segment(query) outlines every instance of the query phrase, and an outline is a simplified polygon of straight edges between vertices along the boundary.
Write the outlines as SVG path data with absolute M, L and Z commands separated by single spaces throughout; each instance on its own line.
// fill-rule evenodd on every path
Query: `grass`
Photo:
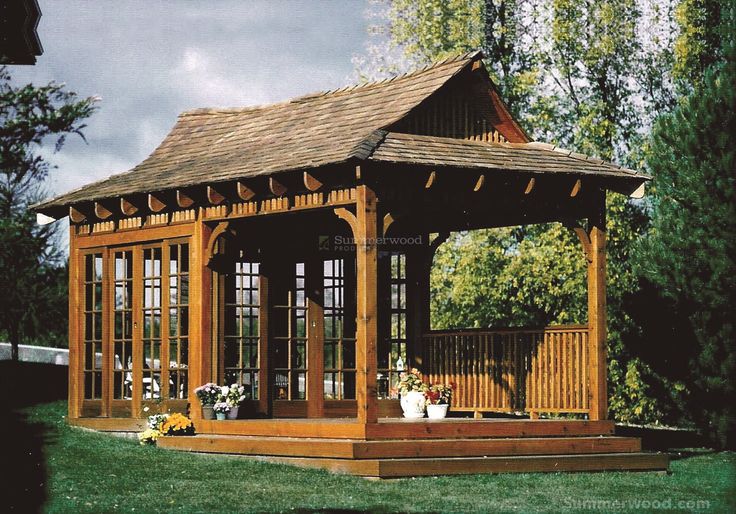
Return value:
M 656 510 L 659 501 L 671 511 L 736 512 L 736 454 L 727 452 L 694 451 L 672 462 L 672 474 L 632 473 L 524 474 L 435 477 L 386 481 L 369 481 L 359 478 L 265 463 L 237 457 L 190 454 L 139 446 L 136 440 L 119 438 L 67 426 L 64 420 L 66 402 L 58 401 L 17 410 L 19 436 L 10 440 L 4 438 L 10 452 L 16 482 L 9 499 L 24 502 L 16 511 L 40 510 L 44 512 L 310 512 L 318 511 L 395 512 L 552 512 L 563 511 L 640 512 Z

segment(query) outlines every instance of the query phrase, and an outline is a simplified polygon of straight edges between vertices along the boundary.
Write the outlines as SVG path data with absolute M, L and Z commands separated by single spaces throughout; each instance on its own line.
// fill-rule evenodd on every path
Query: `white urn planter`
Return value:
M 230 411 L 227 412 L 227 419 L 232 420 L 234 420 L 238 418 L 238 414 L 239 406 L 233 406 L 235 407 L 231 407 Z
M 425 413 L 425 398 L 424 393 L 417 391 L 412 391 L 401 395 L 401 405 L 405 418 L 412 419 L 416 419 L 423 418 Z
M 429 419 L 443 419 L 446 417 L 449 406 L 449 404 L 431 404 L 426 407 L 427 411 L 427 415 Z

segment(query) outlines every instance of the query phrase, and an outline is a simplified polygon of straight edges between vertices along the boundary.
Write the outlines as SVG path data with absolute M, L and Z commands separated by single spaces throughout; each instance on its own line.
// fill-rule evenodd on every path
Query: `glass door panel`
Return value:
M 295 263 L 292 274 L 286 288 L 278 293 L 273 310 L 272 334 L 274 379 L 273 384 L 273 397 L 275 401 L 282 400 L 306 400 L 308 363 L 307 358 L 307 303 L 305 285 L 305 263 Z

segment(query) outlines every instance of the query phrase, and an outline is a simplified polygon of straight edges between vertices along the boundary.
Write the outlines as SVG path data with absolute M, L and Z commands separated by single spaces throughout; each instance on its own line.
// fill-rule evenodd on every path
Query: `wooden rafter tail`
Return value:
M 309 172 L 305 171 L 303 174 L 303 179 L 304 185 L 306 189 L 312 192 L 318 191 L 319 189 L 323 187 L 323 182 L 318 179 L 315 175 Z
M 277 180 L 273 177 L 269 177 L 269 189 L 273 195 L 278 196 L 282 196 L 286 193 L 288 189 L 281 181 Z
M 158 193 L 149 193 L 147 202 L 149 211 L 156 213 L 160 212 L 166 208 L 167 206 L 166 202 L 162 195 Z
M 102 202 L 96 201 L 94 204 L 94 209 L 95 215 L 99 220 L 104 220 L 112 216 L 113 212 L 105 206 Z
M 485 183 L 485 176 L 484 174 L 480 174 L 473 188 L 473 191 L 476 192 L 480 191 L 483 187 Z
M 436 171 L 431 171 L 426 181 L 425 185 L 425 189 L 429 189 L 435 185 L 437 181 L 437 176 Z
M 580 191 L 581 189 L 582 184 L 581 183 L 581 179 L 577 179 L 574 184 L 570 193 L 570 197 L 576 197 Z
M 81 210 L 70 205 L 69 210 L 69 216 L 72 222 L 76 223 L 80 223 L 87 219 L 87 215 Z
M 536 180 L 533 176 L 528 182 L 524 192 L 525 196 L 526 195 L 530 194 L 533 190 L 535 186 L 536 182 Z
M 642 182 L 629 196 L 634 199 L 640 199 L 644 197 L 645 193 L 645 182 Z
M 140 209 L 136 202 L 130 198 L 126 197 L 120 197 L 120 210 L 124 216 L 132 216 L 139 212 Z
M 208 185 L 206 190 L 207 198 L 208 202 L 213 205 L 219 205 L 223 203 L 226 198 L 222 191 L 222 187 L 215 188 L 214 186 Z
M 179 208 L 189 208 L 194 205 L 195 201 L 190 192 L 181 189 L 176 190 L 176 202 Z
M 236 191 L 239 198 L 244 201 L 249 201 L 253 199 L 256 195 L 255 190 L 250 187 L 245 183 L 239 180 L 236 185 Z

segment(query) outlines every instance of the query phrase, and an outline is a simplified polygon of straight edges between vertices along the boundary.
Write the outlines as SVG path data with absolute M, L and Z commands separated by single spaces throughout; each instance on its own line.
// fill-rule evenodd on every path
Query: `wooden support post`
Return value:
M 308 374 L 307 385 L 307 418 L 320 418 L 324 416 L 324 313 L 322 289 L 323 285 L 323 268 L 321 259 L 319 255 L 311 255 L 306 263 L 306 281 L 305 286 L 307 298 L 307 351 Z
M 377 423 L 377 289 L 378 223 L 375 192 L 366 185 L 359 185 L 356 189 L 356 229 L 355 233 L 357 272 L 357 341 L 356 348 L 357 388 L 356 392 L 358 421 L 362 423 Z
M 589 357 L 590 379 L 590 420 L 603 420 L 608 418 L 607 389 L 607 340 L 606 317 L 606 244 L 605 191 L 599 191 L 596 196 L 595 203 L 593 210 L 588 220 L 588 230 L 590 243 L 587 280 L 588 284 L 588 307 L 589 341 L 590 348 Z
M 206 265 L 205 256 L 212 233 L 212 228 L 203 222 L 203 209 L 200 207 L 198 218 L 195 224 L 191 247 L 192 251 L 190 261 L 190 345 L 191 343 L 190 355 L 195 356 L 190 364 L 189 398 L 193 406 L 197 404 L 196 396 L 193 389 L 211 380 L 211 327 L 212 305 L 212 272 Z M 192 419 L 201 419 L 201 410 L 198 405 L 191 411 Z
M 69 418 L 79 418 L 80 414 L 81 390 L 82 390 L 83 378 L 80 372 L 80 362 L 83 351 L 80 334 L 81 318 L 80 307 L 81 303 L 80 290 L 80 278 L 79 271 L 81 258 L 77 249 L 76 238 L 76 227 L 70 224 L 69 245 L 69 304 L 68 308 L 69 314 L 69 365 L 68 414 Z

